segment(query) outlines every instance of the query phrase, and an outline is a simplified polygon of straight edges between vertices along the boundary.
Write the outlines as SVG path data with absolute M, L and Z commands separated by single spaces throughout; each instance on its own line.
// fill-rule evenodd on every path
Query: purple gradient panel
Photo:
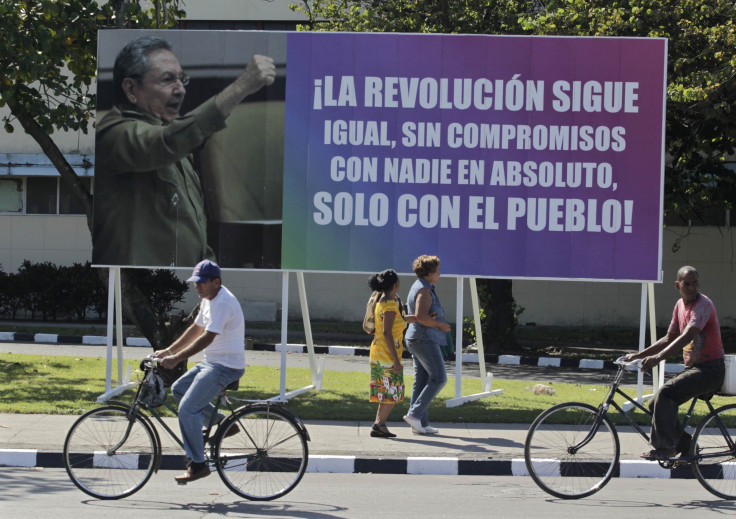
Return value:
M 289 34 L 289 79 L 287 89 L 287 156 L 285 163 L 285 200 L 302 196 L 311 208 L 313 195 L 320 191 L 348 194 L 355 205 L 361 196 L 363 204 L 374 195 L 388 197 L 392 219 L 386 226 L 316 225 L 307 210 L 306 222 L 290 223 L 284 210 L 284 237 L 296 238 L 308 251 L 306 260 L 282 261 L 293 268 L 371 271 L 384 268 L 389 257 L 402 272 L 419 253 L 441 253 L 444 273 L 485 276 L 595 279 L 657 280 L 660 273 L 662 150 L 665 41 L 659 40 L 596 38 L 362 34 Z M 415 81 L 427 78 L 452 81 L 456 78 L 544 82 L 544 110 L 502 107 L 485 110 L 387 106 L 383 103 L 405 101 L 400 90 L 385 96 L 392 76 Z M 624 151 L 592 150 L 517 149 L 513 144 L 501 149 L 449 145 L 448 130 L 454 127 L 461 134 L 483 124 L 541 127 L 590 126 L 597 140 L 615 127 L 623 127 Z M 633 231 L 610 233 L 593 228 L 583 232 L 527 228 L 527 218 L 534 208 L 550 207 L 557 200 L 577 199 L 586 209 L 597 207 L 591 216 L 600 227 L 604 218 L 601 206 L 629 201 L 634 205 L 624 222 Z M 558 82 L 637 82 L 637 113 L 554 110 L 551 84 Z M 509 167 L 509 163 L 562 164 L 564 173 L 551 185 L 540 180 L 535 186 L 490 184 L 491 163 Z M 393 147 L 324 143 L 325 121 L 360 121 L 381 126 Z M 445 227 L 418 223 L 407 228 L 398 222 L 398 206 L 408 196 L 414 204 L 449 201 L 459 209 L 460 225 Z M 417 167 L 419 160 L 435 165 L 444 160 L 452 165 L 452 183 L 385 183 L 382 174 L 386 161 Z M 356 106 L 327 106 L 312 111 L 314 86 L 326 77 L 354 79 Z M 335 157 L 369 159 L 379 166 L 378 181 L 353 181 L 330 178 L 330 166 Z M 564 168 L 570 163 L 611 164 L 612 175 L 608 186 L 568 186 Z M 468 229 L 470 196 L 494 199 L 496 229 Z M 460 161 L 485 164 L 485 175 L 481 184 L 459 183 L 457 177 Z M 439 140 L 411 146 L 402 140 L 408 130 L 438 130 Z M 517 219 L 516 229 L 508 229 L 508 204 L 512 199 L 524 204 L 527 212 Z M 365 77 L 386 81 L 380 95 L 366 96 Z M 332 84 L 334 99 L 344 85 Z M 549 222 L 564 223 L 559 211 Z M 421 221 L 421 207 L 410 216 Z

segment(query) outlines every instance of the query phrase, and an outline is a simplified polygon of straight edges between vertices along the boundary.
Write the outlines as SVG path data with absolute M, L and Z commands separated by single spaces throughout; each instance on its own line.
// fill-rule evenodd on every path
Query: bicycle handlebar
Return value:
M 621 356 L 614 361 L 614 363 L 626 369 L 633 370 L 632 368 L 637 369 L 641 369 L 642 360 L 638 359 L 630 361 L 624 361 L 625 356 Z
M 140 366 L 142 370 L 151 369 L 155 367 L 159 364 L 161 359 L 153 356 L 153 354 L 149 354 L 141 360 Z

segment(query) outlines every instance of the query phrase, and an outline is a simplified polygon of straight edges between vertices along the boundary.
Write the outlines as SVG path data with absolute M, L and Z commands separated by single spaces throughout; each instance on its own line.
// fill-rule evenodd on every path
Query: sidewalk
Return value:
M 439 435 L 425 436 L 412 434 L 408 425 L 402 422 L 389 422 L 389 428 L 398 435 L 394 439 L 370 438 L 371 422 L 338 422 L 310 421 L 305 424 L 310 435 L 308 472 L 323 473 L 359 473 L 528 476 L 522 453 L 528 424 L 486 424 L 434 423 L 440 430 Z M 77 416 L 0 414 L 0 466 L 60 468 L 64 466 L 62 455 L 64 438 Z M 640 460 L 637 456 L 648 447 L 641 438 L 627 427 L 618 428 L 621 447 L 620 466 L 614 475 L 622 477 L 686 478 L 692 476 L 689 467 L 670 471 L 660 468 L 657 463 Z M 160 431 L 164 449 L 163 469 L 179 469 L 184 467 L 183 454 L 164 431 Z M 167 419 L 174 430 L 179 430 L 175 419 Z

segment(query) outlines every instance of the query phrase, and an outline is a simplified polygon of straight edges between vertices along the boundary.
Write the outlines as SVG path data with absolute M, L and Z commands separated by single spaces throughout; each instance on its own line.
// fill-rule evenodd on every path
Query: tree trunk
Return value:
M 514 329 L 518 322 L 519 308 L 513 297 L 512 280 L 494 279 L 478 279 L 477 284 L 480 307 L 485 311 L 485 317 L 481 327 L 486 350 L 490 353 L 497 353 L 518 350 L 518 345 L 513 334 Z

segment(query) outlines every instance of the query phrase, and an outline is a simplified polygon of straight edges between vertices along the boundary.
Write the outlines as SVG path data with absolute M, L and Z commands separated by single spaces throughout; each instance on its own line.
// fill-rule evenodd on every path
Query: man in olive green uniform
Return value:
M 95 202 L 93 241 L 93 263 L 103 265 L 174 266 L 195 264 L 204 259 L 214 259 L 214 253 L 207 243 L 204 198 L 198 173 L 193 166 L 192 151 L 202 146 L 211 135 L 226 127 L 225 120 L 235 106 L 247 96 L 274 82 L 275 68 L 271 58 L 256 55 L 238 78 L 221 92 L 183 116 L 178 115 L 189 79 L 184 73 L 168 42 L 159 38 L 142 37 L 126 45 L 116 58 L 113 73 L 115 107 L 98 122 L 96 135 Z

